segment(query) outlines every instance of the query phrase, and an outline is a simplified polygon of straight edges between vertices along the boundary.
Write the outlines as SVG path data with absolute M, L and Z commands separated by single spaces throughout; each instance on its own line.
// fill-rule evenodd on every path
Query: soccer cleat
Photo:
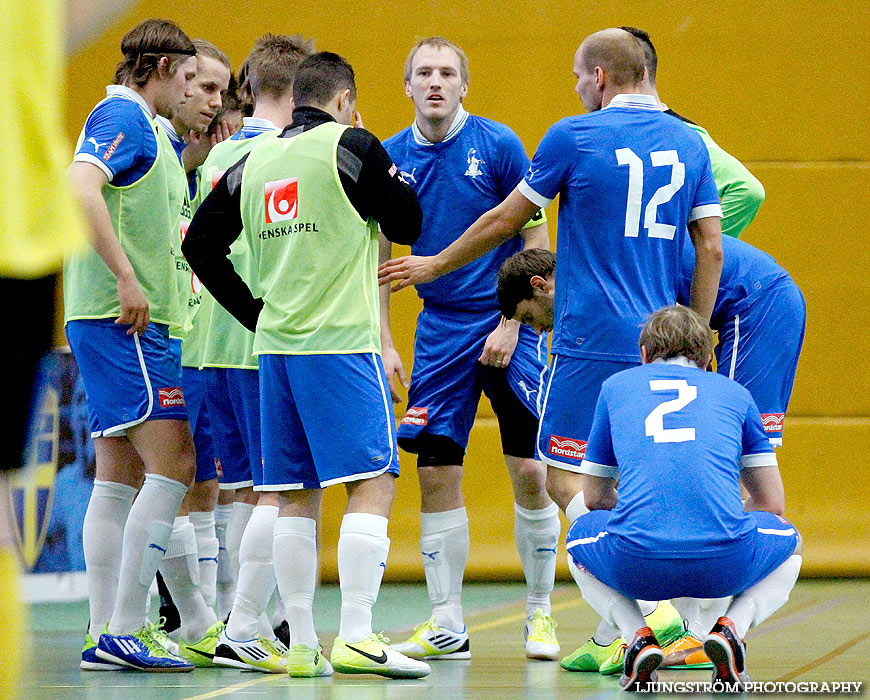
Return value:
M 218 621 L 211 626 L 207 631 L 205 636 L 197 642 L 192 644 L 187 644 L 182 638 L 179 642 L 179 655 L 189 660 L 197 667 L 211 667 L 215 666 L 214 657 L 217 645 L 225 626 L 223 622 Z
M 392 649 L 406 656 L 416 659 L 443 659 L 448 660 L 471 659 L 469 639 L 465 626 L 460 633 L 438 625 L 434 616 L 425 622 L 415 627 L 411 637 L 406 641 L 392 645 Z
M 744 684 L 750 682 L 745 666 L 745 644 L 739 637 L 732 621 L 727 617 L 720 617 L 704 641 L 704 650 L 714 666 L 713 681 L 738 685 L 739 690 L 744 690 Z
M 167 632 L 165 617 L 160 616 L 156 623 L 146 620 L 146 625 L 150 630 L 157 642 L 171 653 L 178 656 L 180 651 L 178 643 L 172 640 Z
M 624 638 L 620 637 L 607 649 L 612 649 L 610 655 L 606 657 L 598 669 L 600 674 L 605 675 L 613 675 L 622 673 L 624 664 L 624 658 L 627 647 Z
M 678 670 L 693 669 L 712 669 L 713 665 L 704 651 L 702 642 L 689 632 L 685 632 L 683 636 L 663 648 L 664 658 L 661 668 L 673 668 Z
M 221 632 L 214 654 L 214 664 L 238 668 L 246 670 L 254 670 L 269 673 L 282 673 L 286 671 L 285 652 L 278 649 L 273 641 L 263 638 L 253 639 L 246 641 L 236 641 L 229 638 L 225 630 Z
M 96 657 L 127 667 L 150 672 L 187 672 L 193 670 L 195 664 L 166 650 L 155 638 L 150 627 L 145 625 L 137 633 L 129 635 L 112 635 L 107 633 L 101 634 L 96 650 Z
M 421 678 L 429 675 L 431 670 L 428 664 L 408 657 L 390 647 L 388 639 L 380 634 L 372 634 L 357 642 L 347 643 L 339 637 L 335 638 L 331 655 L 332 665 L 337 672 L 352 674 L 375 674 L 391 678 Z
M 110 663 L 102 659 L 96 655 L 97 644 L 93 639 L 89 633 L 86 633 L 86 639 L 82 651 L 82 657 L 80 667 L 82 670 L 95 671 L 103 671 L 122 670 L 121 666 L 115 663 Z
M 623 673 L 619 681 L 622 688 L 627 691 L 645 690 L 647 683 L 657 681 L 657 675 L 656 671 L 663 659 L 663 653 L 652 630 L 648 627 L 643 627 L 637 631 L 636 635 L 631 645 L 627 647 L 625 652 Z
M 289 647 L 290 643 L 290 634 L 288 622 L 286 620 L 282 620 L 280 624 L 272 629 L 277 641 L 278 639 L 285 648 L 285 649 Z
M 526 657 L 531 659 L 552 660 L 558 659 L 560 648 L 555 632 L 557 624 L 548 614 L 538 607 L 526 621 L 524 629 L 524 634 Z
M 684 628 L 682 618 L 670 601 L 659 601 L 656 609 L 644 618 L 648 627 L 652 629 L 653 633 L 661 647 L 670 645 L 684 635 Z
M 320 677 L 333 675 L 333 668 L 330 663 L 322 654 L 322 649 L 320 645 L 315 649 L 302 644 L 293 645 L 286 658 L 286 669 L 289 677 Z
M 567 671 L 586 672 L 598 672 L 603 662 L 624 645 L 624 640 L 620 637 L 607 646 L 598 645 L 592 638 L 571 654 L 561 660 L 560 666 Z M 620 655 L 618 671 L 622 670 L 622 659 Z

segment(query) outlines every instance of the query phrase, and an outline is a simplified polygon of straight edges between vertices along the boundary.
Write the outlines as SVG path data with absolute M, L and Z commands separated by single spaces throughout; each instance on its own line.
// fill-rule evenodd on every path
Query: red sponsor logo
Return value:
M 218 183 L 223 176 L 226 172 L 226 170 L 215 170 L 212 177 L 212 188 L 216 187 Z
M 765 432 L 781 432 L 783 429 L 784 413 L 772 413 L 770 414 L 761 414 L 763 425 Z
M 585 459 L 585 454 L 587 442 L 585 441 L 562 437 L 555 435 L 551 435 L 548 447 L 548 453 L 554 455 L 580 460 Z
M 428 407 L 409 407 L 401 421 L 401 424 L 425 426 L 428 421 Z
M 224 475 L 221 462 L 219 458 L 215 457 L 214 461 L 216 473 L 219 478 L 223 478 Z
M 265 183 L 265 203 L 266 223 L 272 223 L 295 219 L 298 213 L 298 178 L 294 177 Z
M 161 407 L 184 406 L 185 402 L 184 396 L 181 387 L 171 387 L 169 388 L 162 388 L 158 389 L 158 394 Z
M 183 220 L 180 223 L 180 238 L 182 242 L 184 241 L 188 231 L 190 222 Z
M 120 132 L 115 138 L 109 146 L 104 154 L 103 159 L 107 163 L 121 142 L 124 140 L 125 136 L 123 132 Z
M 391 177 L 395 176 L 398 171 L 398 169 L 396 165 L 392 164 L 390 169 L 389 170 L 389 176 Z

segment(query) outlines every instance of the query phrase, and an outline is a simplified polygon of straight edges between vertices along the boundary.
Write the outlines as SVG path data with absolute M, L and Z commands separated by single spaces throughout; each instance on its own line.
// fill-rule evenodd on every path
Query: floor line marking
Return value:
M 527 619 L 525 612 L 508 615 L 491 621 L 472 625 L 466 630 L 469 634 L 491 629 L 516 622 L 523 621 Z M 583 599 L 580 597 L 578 591 L 578 598 L 554 604 L 551 607 L 551 612 L 557 612 L 579 606 Z
M 747 639 L 764 635 L 798 623 L 803 622 L 814 617 L 820 613 L 831 609 L 839 605 L 843 600 L 843 598 L 838 597 L 819 604 L 814 607 L 800 609 L 769 623 L 765 624 L 761 627 L 753 628 L 750 634 L 747 635 Z
M 845 643 L 828 653 L 812 661 L 807 664 L 784 675 L 776 680 L 778 682 L 786 682 L 829 661 L 839 656 L 852 647 L 869 638 L 870 638 L 870 632 L 867 632 Z
M 252 686 L 287 678 L 286 672 L 279 674 L 270 674 L 266 676 L 224 687 L 206 693 L 188 697 L 183 700 L 205 700 L 228 695 L 236 691 Z

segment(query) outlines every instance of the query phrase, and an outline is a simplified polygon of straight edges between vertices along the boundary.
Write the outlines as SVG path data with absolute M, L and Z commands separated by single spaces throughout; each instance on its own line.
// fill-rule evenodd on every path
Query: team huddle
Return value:
M 567 535 L 569 567 L 585 599 L 603 618 L 590 640 L 560 662 L 565 670 L 618 674 L 625 690 L 641 689 L 661 667 L 713 668 L 714 679 L 738 685 L 747 681 L 744 636 L 786 602 L 801 567 L 800 537 L 782 516 L 785 498 L 772 445 L 779 444 L 806 322 L 802 295 L 787 273 L 768 255 L 737 239 L 764 199 L 761 185 L 701 128 L 663 105 L 655 88 L 657 57 L 649 35 L 635 28 L 607 29 L 586 37 L 574 56 L 575 89 L 588 113 L 553 124 L 530 161 L 519 138 L 506 125 L 465 112 L 469 61 L 460 47 L 440 36 L 413 45 L 403 74 L 415 121 L 383 143 L 363 127 L 352 66 L 300 36 L 261 36 L 235 75 L 224 51 L 165 20 L 147 20 L 126 33 L 114 82 L 84 123 L 70 172 L 92 231 L 92 247 L 64 263 L 65 327 L 86 388 L 97 470 L 83 531 L 91 616 L 80 663 L 83 670 L 185 671 L 215 665 L 307 678 L 349 672 L 418 679 L 431 673 L 427 661 L 472 658 L 460 594 L 469 551 L 469 525 L 461 484 L 464 455 L 482 391 L 492 404 L 514 493 L 515 538 L 527 585 L 524 649 L 529 659 L 556 660 L 562 655 L 550 609 L 562 510 L 572 523 Z M 399 470 L 398 446 L 416 455 L 421 495 L 421 556 L 433 615 L 400 644 L 372 631 L 372 614 L 389 553 L 388 523 Z M 337 546 L 341 601 L 340 628 L 327 659 L 313 619 L 322 491 L 339 483 L 348 493 Z M 390 330 L 390 294 L 412 284 L 421 298 L 406 412 L 396 427 L 392 405 L 409 382 Z M 148 620 L 149 590 L 156 576 L 179 621 Z M 545 208 L 560 196 L 556 254 L 551 253 Z M 411 246 L 413 255 L 392 259 L 392 242 Z

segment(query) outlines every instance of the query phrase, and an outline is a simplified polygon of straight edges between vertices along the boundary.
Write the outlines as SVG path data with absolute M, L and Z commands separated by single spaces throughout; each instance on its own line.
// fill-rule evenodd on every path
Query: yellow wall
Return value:
M 870 436 L 870 370 L 865 355 L 870 259 L 863 232 L 870 218 L 870 123 L 864 103 L 870 90 L 866 63 L 870 5 L 861 0 L 842 1 L 835 7 L 795 1 L 713 3 L 688 1 L 522 3 L 515 0 L 442 3 L 288 2 L 281 0 L 181 3 L 152 0 L 135 9 L 71 62 L 68 131 L 73 138 L 112 75 L 122 32 L 148 15 L 175 18 L 192 37 L 203 36 L 221 45 L 238 65 L 256 37 L 267 30 L 316 36 L 318 47 L 346 55 L 357 71 L 361 111 L 367 127 L 383 139 L 410 123 L 413 113 L 402 91 L 401 72 L 406 52 L 415 38 L 441 32 L 464 47 L 470 58 L 471 86 L 466 105 L 471 112 L 506 122 L 517 132 L 531 154 L 550 123 L 582 109 L 572 90 L 571 60 L 582 37 L 602 27 L 629 24 L 648 29 L 660 53 L 659 90 L 667 104 L 705 126 L 721 145 L 746 163 L 767 188 L 767 200 L 744 239 L 772 253 L 800 284 L 808 303 L 809 325 L 780 457 L 788 498 L 788 513 L 805 538 L 805 574 L 870 574 L 870 530 L 864 504 L 870 503 L 870 480 L 864 477 Z M 471 577 L 519 576 L 519 561 L 513 546 L 511 496 L 491 411 L 483 408 L 471 437 L 465 481 L 472 530 Z M 419 495 L 412 456 L 403 455 L 404 469 L 391 527 L 392 547 L 388 577 L 421 576 L 417 544 Z M 410 291 L 394 298 L 394 336 L 409 367 L 417 301 Z M 344 495 L 335 490 L 327 495 L 324 517 L 324 575 L 335 576 L 334 548 Z M 555 232 L 556 210 L 547 211 Z

